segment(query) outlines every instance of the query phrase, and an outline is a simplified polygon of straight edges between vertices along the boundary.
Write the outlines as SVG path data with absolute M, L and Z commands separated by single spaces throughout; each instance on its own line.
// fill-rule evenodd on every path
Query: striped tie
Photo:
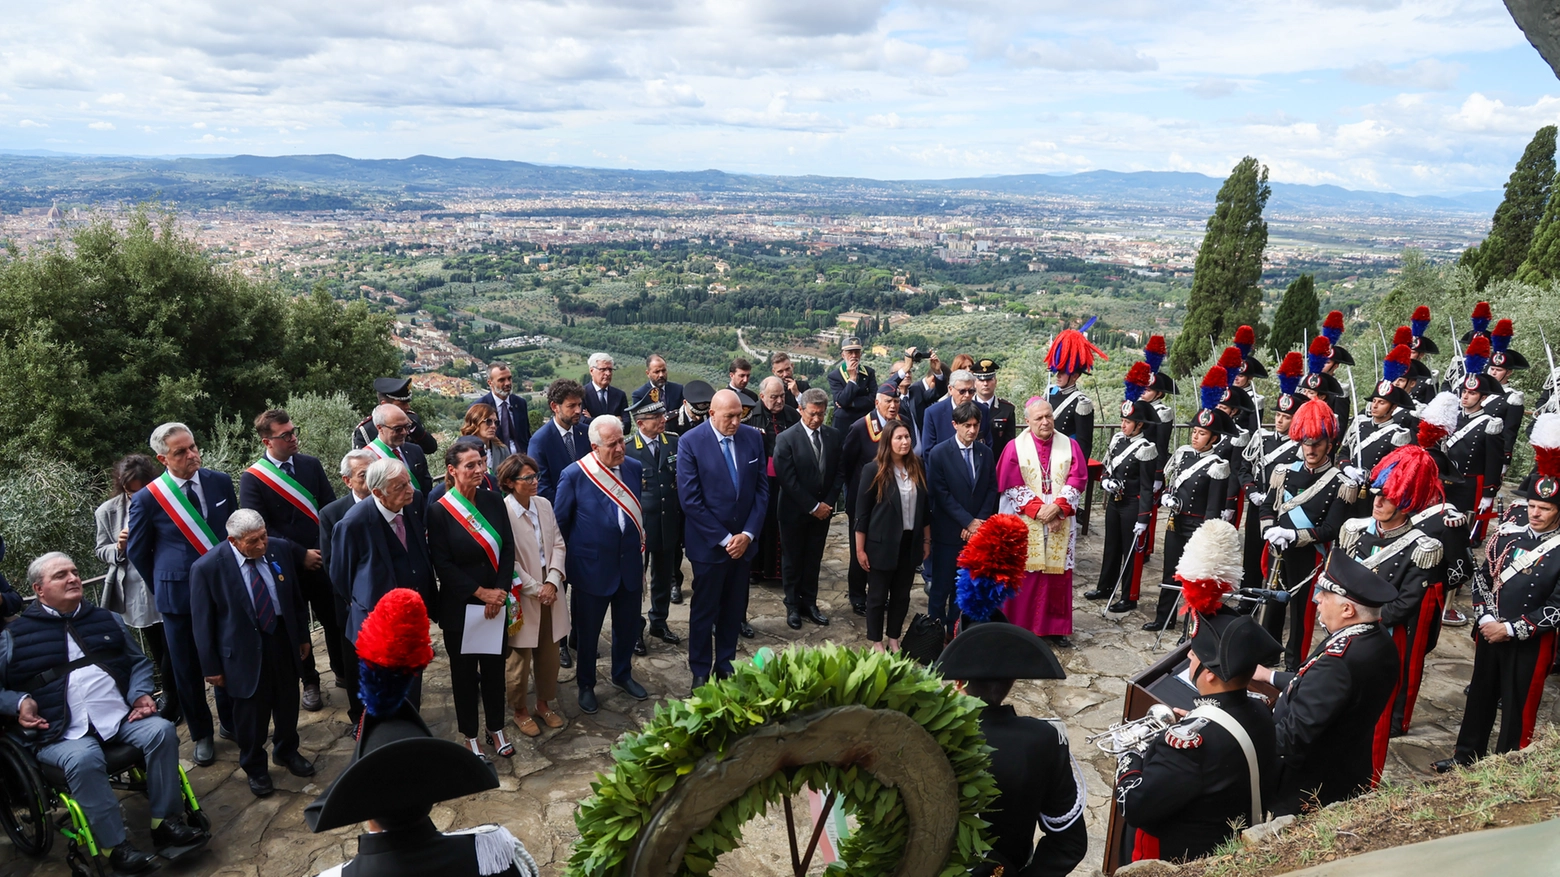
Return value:
M 271 634 L 275 631 L 276 617 L 275 608 L 271 600 L 268 589 L 259 571 L 257 560 L 249 560 L 247 564 L 249 568 L 249 589 L 254 606 L 257 625 L 263 634 Z

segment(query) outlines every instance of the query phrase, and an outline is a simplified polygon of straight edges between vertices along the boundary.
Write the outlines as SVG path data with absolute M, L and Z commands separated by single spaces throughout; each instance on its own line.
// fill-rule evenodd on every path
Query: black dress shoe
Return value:
M 745 638 L 751 639 L 755 637 L 756 633 L 749 623 L 744 619 L 739 629 L 740 634 Z
M 1062 635 L 1049 635 L 1044 638 L 1048 644 L 1055 648 L 1068 649 L 1074 648 L 1074 644 L 1069 637 Z
M 250 777 L 248 781 L 249 787 L 254 795 L 261 798 L 269 796 L 274 793 L 275 789 L 272 779 L 269 775 L 264 775 L 259 777 Z
M 135 848 L 130 841 L 126 840 L 111 850 L 108 857 L 110 866 L 118 873 L 130 875 L 150 873 L 157 870 L 160 866 L 153 855 L 142 852 Z
M 709 681 L 709 677 L 706 675 L 694 675 L 692 679 L 691 690 L 696 690 L 704 685 Z
M 1431 766 L 1434 771 L 1438 773 L 1447 773 L 1458 767 L 1468 766 L 1455 757 L 1434 761 Z
M 829 618 L 825 615 L 815 606 L 801 614 L 804 619 L 820 626 L 828 626 L 830 622 Z
M 636 640 L 632 650 L 634 655 L 642 657 L 648 654 L 647 647 L 643 635 L 640 635 Z
M 867 613 L 865 604 L 852 604 L 852 611 L 859 616 L 865 617 Z
M 207 837 L 203 831 L 184 822 L 182 818 L 165 819 L 160 825 L 151 829 L 151 838 L 154 846 L 160 849 L 189 846 L 203 841 Z
M 800 613 L 794 609 L 790 609 L 787 614 L 787 626 L 794 630 L 799 630 L 802 625 Z
M 599 706 L 594 690 L 590 688 L 580 688 L 578 695 L 578 704 L 582 712 L 589 715 L 593 715 L 598 712 Z
M 1116 613 L 1125 613 L 1137 609 L 1138 601 L 1134 600 L 1121 600 L 1111 603 L 1107 608 L 1107 612 Z
M 681 637 L 663 625 L 654 625 L 649 628 L 649 634 L 669 645 L 678 645 L 681 641 Z
M 673 584 L 670 591 L 670 603 L 678 605 L 683 604 L 683 598 L 682 589 L 680 584 Z
M 323 700 L 318 681 L 311 683 L 306 683 L 302 686 L 301 699 L 301 706 L 304 711 L 320 711 L 323 706 Z
M 291 774 L 298 777 L 306 777 L 313 776 L 316 771 L 314 764 L 299 753 L 294 752 L 289 758 L 278 758 L 273 755 L 273 763 L 279 766 L 286 767 Z
M 1112 595 L 1113 591 L 1108 591 L 1096 588 L 1085 592 L 1082 596 L 1088 600 L 1094 601 L 1106 599 Z
M 559 667 L 565 669 L 573 668 L 573 660 L 569 649 L 567 643 L 559 643 Z
M 233 731 L 219 723 L 218 728 L 218 736 L 223 739 L 230 740 L 236 739 Z
M 1160 619 L 1156 618 L 1142 625 L 1141 629 L 1145 631 L 1156 632 L 1164 630 L 1169 624 L 1168 619 Z
M 618 689 L 637 700 L 643 701 L 649 697 L 648 692 L 635 680 L 631 676 L 620 682 L 614 680 L 612 683 L 613 687 Z

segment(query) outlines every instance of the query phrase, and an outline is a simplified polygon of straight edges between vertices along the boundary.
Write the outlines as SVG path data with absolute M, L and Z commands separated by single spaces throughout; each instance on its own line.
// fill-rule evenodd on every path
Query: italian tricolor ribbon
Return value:
M 496 571 L 499 567 L 499 553 L 501 546 L 501 540 L 496 530 L 486 519 L 471 501 L 467 499 L 457 491 L 452 489 L 441 496 L 439 502 L 447 511 L 463 524 L 464 528 L 484 551 Z
M 205 520 L 180 489 L 171 474 L 166 472 L 148 484 L 147 488 L 162 508 L 199 554 L 203 555 L 219 542 Z
M 246 470 L 246 471 L 279 494 L 287 501 L 318 523 L 318 510 L 312 494 L 284 471 L 266 458 L 262 458 Z
M 381 459 L 395 459 L 406 465 L 412 486 L 418 490 L 426 491 L 426 487 L 421 484 L 415 472 L 414 473 L 398 449 L 392 449 L 380 439 L 376 439 L 367 445 L 367 449 L 374 453 Z

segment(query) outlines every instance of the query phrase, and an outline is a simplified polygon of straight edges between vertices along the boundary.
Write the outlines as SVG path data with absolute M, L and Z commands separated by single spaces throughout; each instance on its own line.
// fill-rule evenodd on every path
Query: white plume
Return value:
M 1548 413 L 1538 416 L 1534 421 L 1530 437 L 1530 443 L 1534 446 L 1540 448 L 1560 448 L 1560 413 Z
M 1455 432 L 1460 406 L 1459 398 L 1450 392 L 1442 391 L 1433 398 L 1431 402 L 1426 405 L 1420 415 L 1421 419 L 1443 429 L 1448 433 Z
M 1242 543 L 1239 531 L 1230 523 L 1215 518 L 1204 522 L 1189 539 L 1175 572 L 1183 579 L 1190 581 L 1211 579 L 1239 586 L 1243 575 Z

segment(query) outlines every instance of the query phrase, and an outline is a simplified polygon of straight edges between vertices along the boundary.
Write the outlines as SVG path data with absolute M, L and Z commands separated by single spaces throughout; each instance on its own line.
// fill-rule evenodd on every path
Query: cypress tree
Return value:
M 1210 338 L 1227 338 L 1238 325 L 1249 324 L 1256 329 L 1260 345 L 1267 328 L 1260 323 L 1262 295 L 1259 283 L 1262 272 L 1262 258 L 1267 240 L 1267 226 L 1261 215 L 1270 194 L 1267 168 L 1248 155 L 1235 166 L 1218 194 L 1194 268 L 1194 277 L 1181 334 L 1176 338 L 1169 353 L 1171 373 L 1184 377 L 1211 354 Z
M 1556 126 L 1550 125 L 1539 129 L 1528 145 L 1505 185 L 1505 198 L 1494 213 L 1491 231 L 1482 243 L 1464 251 L 1458 263 L 1473 270 L 1476 288 L 1482 290 L 1491 280 L 1514 277 L 1528 255 L 1535 229 L 1543 216 L 1555 173 Z
M 1275 361 L 1280 360 L 1288 351 L 1302 348 L 1308 342 L 1307 334 L 1320 323 L 1319 317 L 1320 301 L 1315 291 L 1313 275 L 1303 273 L 1287 287 L 1275 314 L 1271 333 L 1268 339 L 1267 347 Z
M 1550 198 L 1545 207 L 1543 215 L 1535 231 L 1525 259 L 1516 273 L 1516 278 L 1521 282 L 1536 285 L 1543 285 L 1560 277 L 1560 199 Z

